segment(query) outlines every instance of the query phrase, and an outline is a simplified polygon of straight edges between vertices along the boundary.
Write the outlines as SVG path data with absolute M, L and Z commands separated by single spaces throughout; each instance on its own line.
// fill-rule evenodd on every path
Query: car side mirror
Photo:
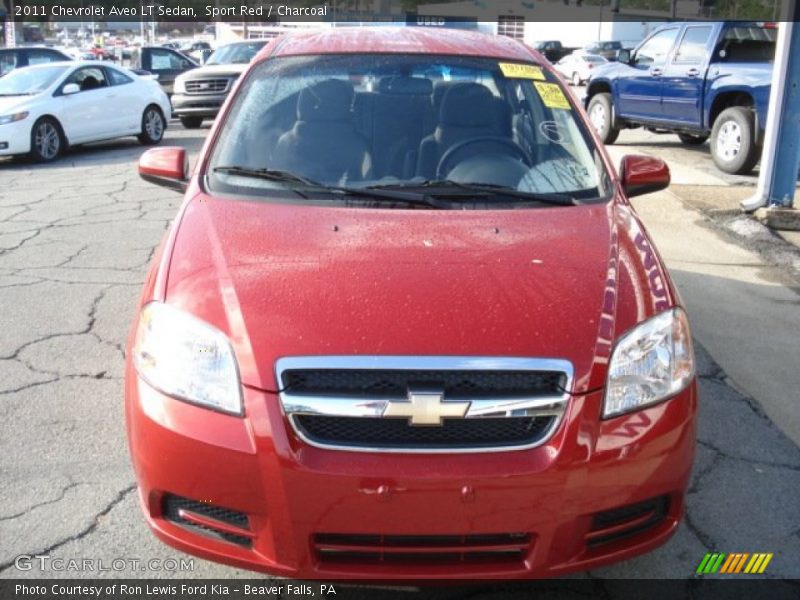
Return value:
M 138 168 L 139 176 L 146 181 L 180 192 L 185 192 L 188 186 L 188 174 L 189 170 L 188 159 L 185 149 L 180 147 L 163 147 L 147 150 L 140 158 Z
M 629 64 L 631 60 L 631 51 L 628 49 L 621 49 L 617 51 L 616 57 L 618 62 L 626 64 Z
M 62 91 L 62 95 L 71 95 L 80 92 L 80 86 L 76 83 L 68 83 L 63 87 Z
M 658 191 L 667 188 L 670 183 L 670 172 L 666 163 L 661 159 L 648 156 L 636 155 L 626 155 L 621 159 L 619 171 L 624 190 L 629 198 Z

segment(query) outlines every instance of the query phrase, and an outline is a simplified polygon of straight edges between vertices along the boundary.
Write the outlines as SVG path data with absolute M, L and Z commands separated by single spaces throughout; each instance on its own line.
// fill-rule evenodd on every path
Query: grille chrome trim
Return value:
M 469 398 L 470 404 L 464 419 L 472 419 L 506 417 L 554 417 L 546 431 L 533 442 L 528 444 L 468 448 L 460 447 L 425 448 L 409 448 L 343 445 L 323 443 L 308 437 L 295 421 L 294 415 L 309 415 L 339 417 L 361 417 L 382 418 L 388 404 L 394 400 L 401 402 L 404 398 L 395 399 L 294 394 L 289 390 L 282 390 L 279 395 L 281 408 L 296 435 L 306 443 L 319 448 L 353 452 L 408 453 L 480 453 L 527 450 L 542 445 L 554 434 L 560 424 L 569 400 L 574 370 L 571 362 L 559 359 L 540 358 L 439 356 L 311 356 L 279 358 L 276 362 L 276 376 L 279 387 L 283 386 L 285 371 L 322 369 L 335 370 L 367 370 L 484 371 L 557 371 L 563 373 L 565 380 L 563 388 L 565 392 L 559 395 L 504 398 L 481 397 Z
M 227 92 L 231 85 L 232 79 L 225 77 L 210 78 L 188 79 L 184 83 L 187 96 L 188 95 L 219 94 Z

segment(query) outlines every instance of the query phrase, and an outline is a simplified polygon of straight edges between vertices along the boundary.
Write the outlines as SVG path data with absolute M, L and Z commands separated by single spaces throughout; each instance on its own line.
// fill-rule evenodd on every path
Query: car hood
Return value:
M 183 75 L 187 79 L 193 79 L 204 78 L 210 76 L 240 76 L 247 68 L 249 64 L 222 64 L 218 65 L 208 65 L 197 68 L 187 72 Z
M 18 109 L 24 109 L 38 96 L 34 95 L 35 96 L 20 96 L 0 97 L 0 116 L 14 113 L 18 111 Z
M 454 211 L 338 208 L 266 202 L 216 199 L 200 195 L 188 202 L 173 246 L 165 300 L 222 329 L 232 340 L 244 384 L 264 389 L 275 389 L 274 364 L 279 357 L 310 355 L 447 355 L 545 357 L 571 360 L 579 386 L 602 385 L 610 346 L 616 334 L 672 302 L 669 283 L 633 212 L 614 203 L 588 206 L 486 211 Z

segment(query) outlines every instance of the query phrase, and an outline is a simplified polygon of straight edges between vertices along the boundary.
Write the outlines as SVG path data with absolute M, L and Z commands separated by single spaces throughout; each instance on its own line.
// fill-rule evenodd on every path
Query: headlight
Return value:
M 239 415 L 243 414 L 241 389 L 236 361 L 228 338 L 220 331 L 204 322 L 178 309 L 153 301 L 144 307 L 140 316 L 133 351 L 133 361 L 139 375 L 148 383 L 166 394 L 216 410 Z
M 24 111 L 18 113 L 0 116 L 0 125 L 11 123 L 23 120 L 29 115 L 29 111 Z
M 612 417 L 657 403 L 680 392 L 688 386 L 695 374 L 695 366 L 689 325 L 685 314 L 679 307 L 662 313 L 640 324 L 619 339 L 614 349 L 609 365 L 608 379 L 603 410 L 603 418 Z
M 185 78 L 179 76 L 174 80 L 173 87 L 173 93 L 178 94 L 182 94 L 186 93 L 185 82 Z

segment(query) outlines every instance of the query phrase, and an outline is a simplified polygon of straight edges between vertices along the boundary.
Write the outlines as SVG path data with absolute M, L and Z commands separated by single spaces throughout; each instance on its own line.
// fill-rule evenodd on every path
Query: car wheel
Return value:
M 573 86 L 577 86 L 576 87 L 581 85 L 581 80 L 580 75 L 576 72 L 572 74 L 572 82 Z
M 687 134 L 679 133 L 678 136 L 680 140 L 683 144 L 690 145 L 701 145 L 708 139 L 709 135 L 701 135 Z
M 59 123 L 55 119 L 48 117 L 43 117 L 34 124 L 31 134 L 31 155 L 34 160 L 38 162 L 50 162 L 56 159 L 62 151 L 66 145 L 65 139 Z
M 200 128 L 203 122 L 203 117 L 189 116 L 187 117 L 181 117 L 180 120 L 184 128 L 191 129 L 195 129 Z
M 142 127 L 141 132 L 138 136 L 139 141 L 145 145 L 154 145 L 159 143 L 163 138 L 165 127 L 164 118 L 160 109 L 153 105 L 149 105 L 145 110 L 142 117 Z
M 588 113 L 590 121 L 595 130 L 604 144 L 613 144 L 616 140 L 619 134 L 619 129 L 613 126 L 613 111 L 611 97 L 610 93 L 598 93 L 591 98 L 588 108 Z
M 744 107 L 731 107 L 721 112 L 714 123 L 711 135 L 711 148 L 713 160 L 719 169 L 729 174 L 744 174 L 750 172 L 759 160 L 761 148 L 755 143 L 754 114 L 752 110 Z

